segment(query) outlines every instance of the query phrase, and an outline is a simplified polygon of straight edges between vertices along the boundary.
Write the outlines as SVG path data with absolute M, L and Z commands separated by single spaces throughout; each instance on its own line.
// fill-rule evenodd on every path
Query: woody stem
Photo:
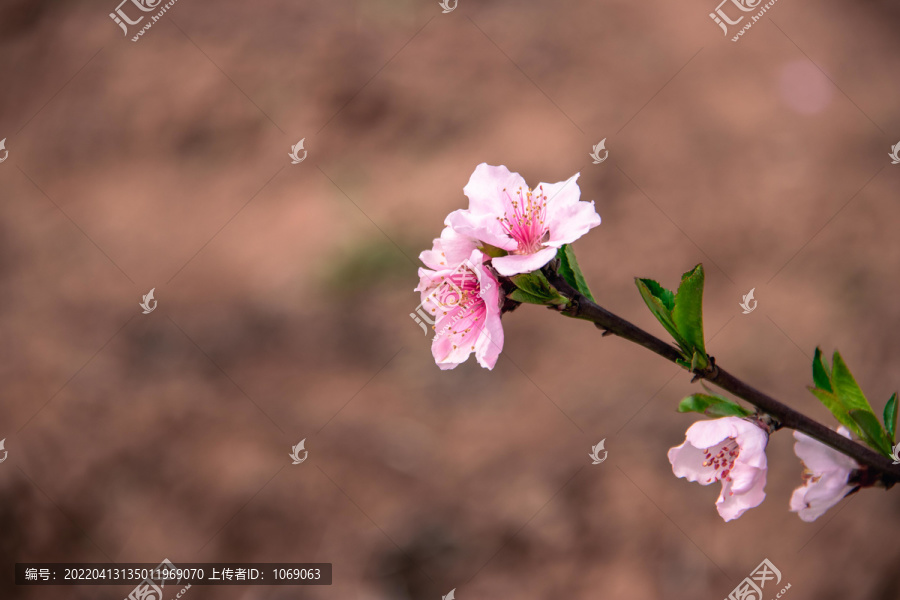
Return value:
M 850 457 L 879 475 L 882 482 L 889 487 L 900 480 L 900 465 L 894 465 L 891 460 L 863 445 L 844 437 L 828 427 L 799 412 L 739 379 L 716 364 L 706 369 L 692 371 L 695 377 L 706 380 L 757 407 L 761 412 L 772 416 L 783 426 L 799 431 Z M 669 344 L 598 305 L 573 288 L 556 270 L 556 261 L 552 261 L 541 270 L 558 292 L 570 300 L 569 304 L 561 310 L 565 315 L 592 322 L 607 335 L 615 335 L 644 347 L 673 363 L 683 359 L 681 352 L 674 346 Z

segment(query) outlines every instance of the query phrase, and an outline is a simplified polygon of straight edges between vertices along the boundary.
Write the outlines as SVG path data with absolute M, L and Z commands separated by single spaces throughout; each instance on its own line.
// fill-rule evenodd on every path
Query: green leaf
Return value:
M 891 397 L 885 407 L 883 415 L 884 424 L 889 437 L 892 444 L 896 444 L 897 440 L 896 433 L 898 414 L 898 408 L 897 404 L 898 400 L 898 395 L 896 391 Z
M 862 438 L 874 449 L 880 452 L 886 456 L 891 456 L 892 449 L 885 432 L 875 414 L 870 411 L 855 409 L 849 411 L 850 417 L 858 424 L 862 434 Z
M 543 298 L 529 293 L 521 289 L 516 289 L 507 295 L 507 297 L 515 301 L 523 303 L 528 303 L 542 305 L 546 304 L 546 300 Z
M 528 273 L 520 274 L 511 277 L 511 281 L 515 284 L 518 289 L 524 292 L 528 300 L 521 300 L 509 293 L 509 297 L 516 301 L 540 304 L 564 304 L 568 302 L 565 298 L 561 296 L 540 271 L 536 271 Z
M 671 311 L 674 306 L 674 296 L 672 292 L 663 288 L 655 281 L 648 279 L 635 278 L 635 281 L 641 295 L 651 312 L 676 341 L 687 357 L 690 355 L 685 342 L 679 333 L 671 315 Z
M 557 253 L 557 257 L 560 261 L 560 265 L 558 271 L 569 284 L 583 295 L 593 302 L 594 300 L 581 270 L 579 266 L 574 252 L 568 243 L 559 248 Z
M 730 416 L 745 417 L 752 413 L 738 404 L 720 396 L 703 394 L 694 394 L 685 398 L 679 403 L 678 412 L 695 412 L 704 414 L 714 418 Z
M 482 242 L 479 248 L 484 254 L 492 258 L 505 256 L 509 253 L 507 251 L 489 244 Z
M 706 354 L 703 328 L 702 307 L 702 302 L 704 282 L 704 273 L 702 264 L 698 264 L 694 269 L 682 275 L 682 279 L 675 297 L 672 312 L 672 318 L 678 331 L 687 343 L 691 352 L 696 351 L 700 353 L 705 361 Z
M 670 312 L 671 312 L 675 304 L 675 296 L 673 292 L 663 287 L 657 282 L 651 279 L 639 279 L 649 290 L 654 297 L 659 298 L 665 308 Z
M 831 379 L 831 375 L 823 364 L 821 351 L 817 346 L 815 353 L 813 364 L 813 376 L 814 382 L 817 388 L 830 392 L 834 392 Z
M 855 421 L 851 418 L 848 411 L 839 398 L 832 392 L 813 387 L 808 387 L 811 393 L 817 397 L 830 412 L 834 415 L 838 422 L 847 427 L 861 437 L 862 435 L 859 427 Z
M 871 406 L 839 353 L 836 351 L 833 357 L 833 364 L 832 379 L 835 391 L 844 406 L 848 411 L 859 410 L 865 411 L 874 414 Z

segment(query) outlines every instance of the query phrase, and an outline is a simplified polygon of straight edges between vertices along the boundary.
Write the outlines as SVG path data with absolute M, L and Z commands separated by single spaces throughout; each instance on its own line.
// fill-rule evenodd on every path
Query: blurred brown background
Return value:
M 724 367 L 797 408 L 826 421 L 827 413 L 807 391 L 813 349 L 840 349 L 878 411 L 900 385 L 898 196 L 900 171 L 886 155 L 900 137 L 900 7 L 889 1 L 781 0 L 735 44 L 709 18 L 717 0 L 463 1 L 446 15 L 435 0 L 180 0 L 135 44 L 108 16 L 118 1 L 3 0 L 0 11 L 0 131 L 10 155 L 0 167 L 0 340 L 0 432 L 10 456 L 0 467 L 0 599 L 123 599 L 129 587 L 15 588 L 11 565 L 17 561 L 153 562 L 332 561 L 333 587 L 193 587 L 188 599 L 438 599 L 455 587 L 457 599 L 723 599 L 765 557 L 782 571 L 788 599 L 900 599 L 899 492 L 866 490 L 808 525 L 786 509 L 801 472 L 788 431 L 771 438 L 768 500 L 733 523 L 723 523 L 712 506 L 719 491 L 675 479 L 665 456 L 694 419 L 674 412 L 678 399 L 698 388 L 676 366 L 583 324 L 528 305 L 505 317 L 506 347 L 493 373 L 469 363 L 445 373 L 432 364 L 429 342 L 408 315 L 416 308 L 416 256 L 439 234 L 445 214 L 467 204 L 461 190 L 477 163 L 505 164 L 532 183 L 561 180 L 580 170 L 583 199 L 595 201 L 604 223 L 574 245 L 601 304 L 661 336 L 632 283 L 633 276 L 655 277 L 670 288 L 697 261 L 707 265 L 706 325 L 709 350 Z M 605 438 L 610 460 L 592 467 L 587 452 Z M 309 460 L 291 466 L 289 448 L 305 437 Z M 604 137 L 611 158 L 594 166 L 587 154 Z M 309 158 L 292 166 L 287 151 L 303 137 Z M 759 309 L 744 316 L 737 304 L 754 287 Z M 137 303 L 153 287 L 159 308 L 144 316 Z

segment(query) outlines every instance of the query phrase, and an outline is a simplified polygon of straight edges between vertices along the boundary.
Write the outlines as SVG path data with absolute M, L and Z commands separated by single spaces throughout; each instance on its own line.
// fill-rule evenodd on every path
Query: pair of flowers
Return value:
M 721 482 L 722 486 L 716 505 L 719 514 L 726 521 L 736 519 L 749 509 L 760 505 L 765 497 L 767 462 L 765 451 L 768 440 L 767 427 L 755 420 L 736 417 L 724 417 L 717 419 L 696 422 L 687 430 L 685 443 L 669 450 L 668 457 L 675 475 L 703 485 Z M 853 459 L 795 430 L 795 452 L 804 465 L 803 485 L 794 490 L 790 502 L 791 512 L 798 512 L 802 520 L 812 522 L 845 497 L 854 487 L 848 483 L 852 471 L 860 467 Z M 838 433 L 849 438 L 849 431 L 841 426 Z
M 493 369 L 503 346 L 503 331 L 501 323 L 501 307 L 504 299 L 497 276 L 509 277 L 538 270 L 554 258 L 559 248 L 579 238 L 601 222 L 592 202 L 581 201 L 577 174 L 565 181 L 551 184 L 541 183 L 532 191 L 522 177 L 503 166 L 492 166 L 482 163 L 476 168 L 464 190 L 469 200 L 469 208 L 452 212 L 445 220 L 445 228 L 433 244 L 433 249 L 420 253 L 420 259 L 428 268 L 419 268 L 419 285 L 414 289 L 421 293 L 422 307 L 434 317 L 435 336 L 432 345 L 432 353 L 438 366 L 443 370 L 455 368 L 473 353 L 481 367 Z

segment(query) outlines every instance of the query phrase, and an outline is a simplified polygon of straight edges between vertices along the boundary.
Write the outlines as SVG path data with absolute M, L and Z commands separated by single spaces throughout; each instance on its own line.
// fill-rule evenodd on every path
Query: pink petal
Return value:
M 737 431 L 736 439 L 740 449 L 740 454 L 737 460 L 740 463 L 748 465 L 752 467 L 763 469 L 767 469 L 767 461 L 765 452 L 768 441 L 768 434 L 758 425 L 743 419 L 737 419 L 741 422 L 734 424 Z
M 852 490 L 853 486 L 847 485 L 846 480 L 835 474 L 824 475 L 817 483 L 809 482 L 805 485 L 795 489 L 790 500 L 790 511 L 797 512 L 802 521 L 812 522 L 838 503 Z
M 580 174 L 576 174 L 567 181 L 554 184 L 541 184 L 544 188 L 544 193 L 547 197 L 547 225 L 549 229 L 549 238 L 547 245 L 557 248 L 565 244 L 573 242 L 601 223 L 601 218 L 596 212 L 593 201 L 589 202 L 580 201 L 580 189 L 576 182 Z
M 506 198 L 503 189 L 513 191 L 519 188 L 527 189 L 527 185 L 524 179 L 517 173 L 512 173 L 504 166 L 493 166 L 482 163 L 477 166 L 463 190 L 469 201 L 469 212 L 477 216 L 490 215 L 495 217 L 504 215 L 506 210 Z
M 849 472 L 860 467 L 855 460 L 798 431 L 794 431 L 793 435 L 796 441 L 794 448 L 795 453 L 803 462 L 809 470 L 815 473 L 822 473 L 834 470 Z M 841 426 L 838 430 L 844 437 L 850 438 L 849 431 Z
M 503 348 L 504 336 L 499 316 L 488 316 L 486 326 L 481 331 L 475 345 L 476 346 L 475 353 L 476 359 L 481 366 L 490 370 L 493 369 Z
M 449 227 L 445 227 L 440 238 L 434 240 L 432 249 L 424 251 L 419 255 L 420 260 L 431 269 L 440 270 L 449 269 L 467 259 L 476 247 L 476 241 L 455 231 Z
M 501 321 L 500 308 L 500 286 L 495 277 L 486 269 L 482 268 L 478 272 L 481 296 L 485 303 L 485 323 L 476 342 L 475 356 L 478 362 L 483 368 L 493 369 L 502 350 L 504 341 L 504 334 Z
M 675 475 L 680 478 L 685 478 L 689 481 L 699 483 L 704 486 L 715 482 L 715 469 L 711 466 L 703 467 L 705 449 L 699 449 L 686 441 L 679 446 L 671 448 L 667 455 Z
M 717 419 L 698 421 L 691 425 L 686 432 L 686 439 L 689 443 L 698 448 L 710 448 L 719 444 L 728 438 L 737 436 L 737 430 L 733 422 L 742 420 L 736 417 L 726 417 Z
M 731 479 L 731 491 L 735 494 L 744 494 L 753 488 L 760 476 L 765 480 L 766 474 L 766 467 L 759 468 L 754 466 L 750 466 L 742 462 L 739 457 L 729 475 Z
M 539 269 L 548 263 L 556 256 L 557 248 L 545 248 L 533 254 L 516 255 L 512 254 L 506 256 L 498 257 L 492 259 L 492 264 L 499 274 L 506 276 L 510 276 L 522 273 L 528 273 Z
M 440 275 L 435 271 L 419 267 L 418 271 L 418 275 L 420 279 L 418 286 L 413 290 L 421 293 L 423 301 L 425 297 L 440 281 Z
M 560 206 L 568 206 L 579 202 L 581 190 L 576 182 L 581 173 L 577 173 L 565 181 L 550 183 L 541 182 L 536 189 L 543 190 L 543 194 L 548 198 L 548 208 L 553 205 Z
M 730 483 L 723 484 L 722 490 L 716 504 L 719 515 L 727 522 L 735 519 L 739 517 L 747 510 L 755 507 L 762 503 L 766 496 L 764 490 L 766 483 L 765 471 L 761 471 L 761 475 L 754 479 L 751 487 L 746 492 L 730 494 L 732 491 Z
M 474 213 L 464 210 L 458 210 L 451 213 L 446 217 L 445 224 L 450 227 L 459 234 L 478 240 L 508 251 L 516 250 L 518 246 L 517 242 L 508 236 L 497 219 L 496 215 Z M 505 212 L 498 213 L 501 217 Z

